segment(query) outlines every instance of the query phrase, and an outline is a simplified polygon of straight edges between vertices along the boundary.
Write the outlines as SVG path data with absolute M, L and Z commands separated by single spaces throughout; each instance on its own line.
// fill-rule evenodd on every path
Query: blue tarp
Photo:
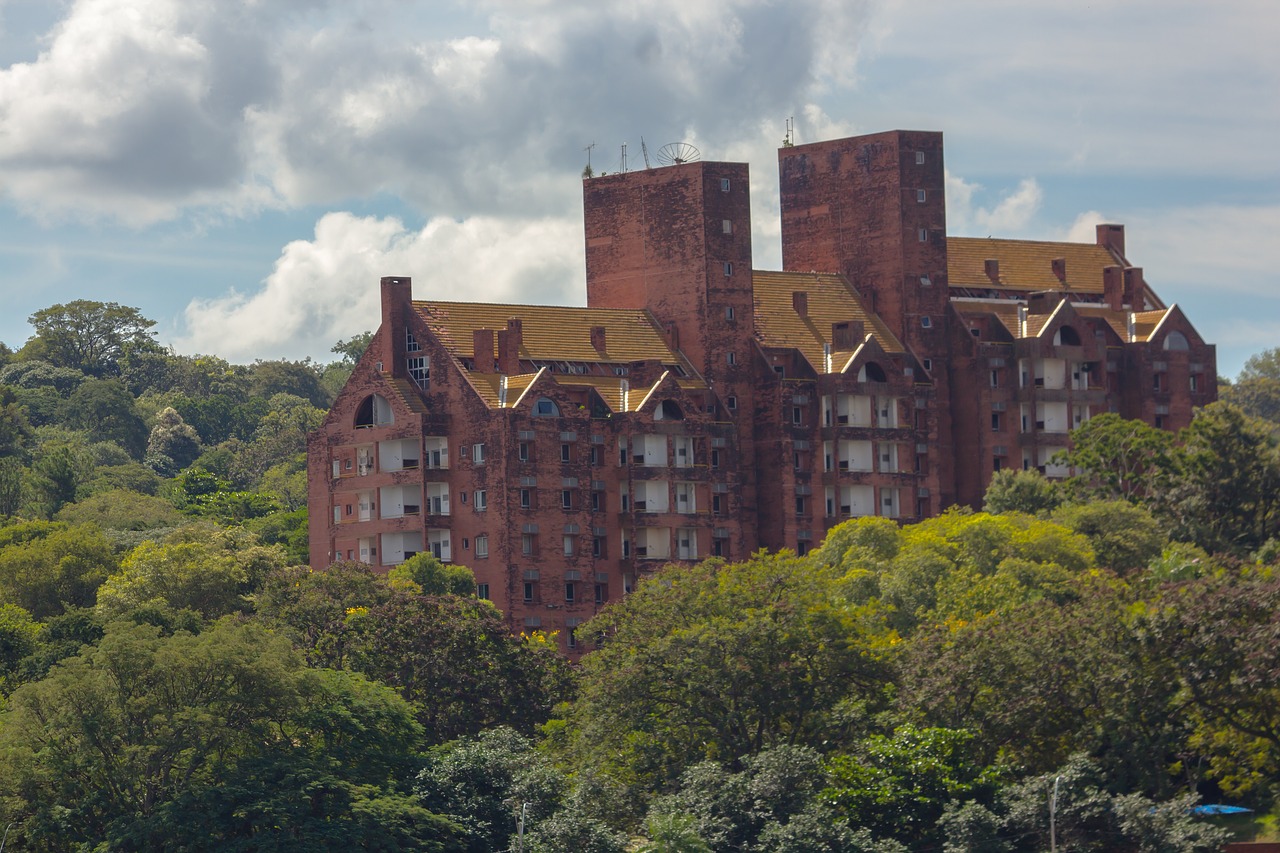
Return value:
M 1252 812 L 1253 810 L 1245 807 L 1216 804 L 1197 805 L 1191 809 L 1193 814 L 1202 815 L 1231 815 Z

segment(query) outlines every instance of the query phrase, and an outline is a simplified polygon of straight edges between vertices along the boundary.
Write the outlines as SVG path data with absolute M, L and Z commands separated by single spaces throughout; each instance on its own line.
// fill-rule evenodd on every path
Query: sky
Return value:
M 1280 345 L 1280 28 L 1280 2 L 1264 0 L 627 0 L 0 0 L 0 340 L 17 349 L 32 334 L 26 318 L 40 308 L 81 298 L 131 305 L 156 322 L 157 339 L 178 352 L 216 354 L 234 362 L 287 357 L 330 361 L 332 344 L 378 325 L 378 278 L 412 275 L 416 298 L 582 305 L 585 299 L 580 175 L 589 158 L 596 172 L 643 165 L 642 141 L 651 154 L 668 142 L 689 142 L 707 159 L 750 163 L 755 267 L 780 268 L 776 152 L 791 118 L 798 143 L 901 128 L 944 132 L 948 228 L 951 235 L 1092 241 L 1096 222 L 1125 223 L 1128 256 L 1166 303 L 1178 303 L 1218 352 L 1220 374 L 1234 377 L 1249 354 Z

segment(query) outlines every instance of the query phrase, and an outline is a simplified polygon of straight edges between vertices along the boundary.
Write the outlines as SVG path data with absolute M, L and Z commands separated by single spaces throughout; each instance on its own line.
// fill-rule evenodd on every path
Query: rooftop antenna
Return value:
M 645 169 L 648 170 L 652 168 L 650 162 L 647 146 L 642 135 L 641 140 L 642 153 L 645 165 Z
M 591 164 L 591 153 L 596 144 L 593 142 L 584 148 L 587 154 L 587 163 L 582 173 L 584 178 L 588 178 L 592 177 L 594 173 Z
M 794 117 L 788 117 L 786 121 L 786 131 L 783 143 L 783 147 L 794 147 Z
M 700 157 L 700 153 L 696 147 L 689 143 L 682 142 L 664 144 L 658 151 L 656 157 L 660 165 L 678 165 L 698 161 Z
M 622 142 L 621 149 L 621 161 L 620 172 L 624 173 L 628 171 L 627 158 L 627 144 Z

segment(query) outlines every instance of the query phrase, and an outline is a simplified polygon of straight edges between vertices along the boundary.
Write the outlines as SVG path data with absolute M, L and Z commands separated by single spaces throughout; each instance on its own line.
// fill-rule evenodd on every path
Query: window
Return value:
M 803 425 L 803 409 L 798 406 L 792 407 L 792 423 L 796 425 Z
M 564 556 L 570 557 L 574 555 L 575 551 L 575 537 L 571 535 L 563 535 L 562 542 Z
M 926 190 L 922 189 L 918 189 L 916 193 L 917 202 L 922 203 L 926 202 L 927 198 L 927 194 Z
M 928 229 L 920 228 L 918 231 L 918 242 L 928 242 L 929 236 Z
M 724 497 L 719 494 L 712 494 L 712 513 L 715 515 L 723 514 L 723 507 Z
M 932 286 L 931 276 L 927 275 L 922 275 L 919 279 L 921 286 L 928 287 Z
M 573 490 L 562 490 L 562 508 L 568 510 L 573 510 Z
M 534 554 L 535 548 L 535 534 L 522 534 L 521 541 L 521 553 L 525 556 L 530 556 Z
M 725 319 L 731 321 L 735 319 L 735 312 L 733 306 L 726 306 L 725 311 Z
M 482 534 L 475 537 L 475 554 L 477 558 L 487 558 L 489 554 L 489 546 L 487 534 Z
M 530 461 L 531 455 L 530 445 L 526 442 L 521 442 L 518 446 L 518 457 L 519 461 L 524 462 Z
M 1001 413 L 997 412 L 991 412 L 991 425 L 992 431 L 997 432 L 1001 431 Z
M 561 444 L 560 453 L 560 458 L 562 463 L 567 463 L 571 461 L 571 445 L 567 444 Z
M 524 582 L 523 587 L 523 597 L 524 603 L 532 603 L 535 599 L 535 583 L 531 582 Z
M 420 388 L 425 389 L 429 388 L 429 362 L 427 356 L 408 356 L 406 360 L 407 369 L 410 377 Z
M 592 497 L 592 511 L 596 512 L 600 512 L 604 511 L 605 503 L 604 497 L 605 493 L 601 491 L 594 491 L 591 493 Z
M 485 583 L 481 584 L 477 584 L 477 588 L 476 592 L 477 598 L 484 600 L 490 600 L 490 589 L 489 584 Z
M 932 371 L 933 367 L 931 359 L 926 358 L 922 360 L 922 366 L 925 371 Z
M 996 388 L 1000 387 L 1000 372 L 997 368 L 990 371 L 990 385 L 992 388 Z
M 528 509 L 532 508 L 532 490 L 523 488 L 520 491 L 520 507 L 523 509 Z
M 605 541 L 606 543 L 605 537 L 595 536 L 592 541 L 592 556 L 598 558 L 602 558 L 606 556 Z
M 712 449 L 710 453 L 710 464 L 712 468 L 716 468 L 720 467 L 720 459 L 721 455 L 719 449 Z
M 727 219 L 722 220 L 722 233 L 726 235 L 732 234 L 733 230 L 732 221 Z
M 344 470 L 351 470 L 352 466 L 352 459 L 348 458 L 344 460 Z
M 487 510 L 487 490 L 478 490 L 474 492 L 473 499 L 473 504 L 475 511 L 480 512 Z
M 565 581 L 565 601 L 568 603 L 573 603 L 576 599 L 576 586 L 574 582 L 570 581 Z
M 722 178 L 720 181 L 720 186 L 721 192 L 729 192 L 731 185 L 730 179 L 726 178 Z
M 924 328 L 931 328 L 932 325 L 930 317 L 926 315 L 921 317 L 921 326 Z
M 558 417 L 560 413 L 558 407 L 555 402 L 548 398 L 544 397 L 536 401 L 533 413 L 537 416 L 546 417 Z
M 733 266 L 732 262 L 727 261 L 723 263 L 723 268 L 724 276 L 728 277 L 732 276 L 733 272 Z
M 459 448 L 459 455 L 460 459 L 469 459 L 471 452 L 471 446 L 463 444 Z
M 736 365 L 736 354 L 732 351 L 726 352 L 726 360 L 729 365 Z
M 601 448 L 597 446 L 592 446 L 590 449 L 590 464 L 593 466 L 597 466 L 601 464 Z
M 795 508 L 796 514 L 802 516 L 805 514 L 806 508 L 805 498 L 802 496 L 797 496 L 795 499 Z
M 921 151 L 915 151 L 915 163 L 918 165 L 923 165 L 925 162 L 925 152 Z
M 1195 374 L 1191 374 L 1189 377 L 1189 386 L 1191 391 L 1195 392 L 1199 391 L 1200 379 L 1199 375 Z
M 737 401 L 736 396 L 728 396 L 726 399 L 726 407 L 730 410 L 736 411 L 737 407 Z
M 594 586 L 595 604 L 602 605 L 606 603 L 608 598 L 607 589 L 607 584 L 603 583 L 596 583 Z
M 997 472 L 1002 470 L 1003 464 L 1003 459 L 998 456 L 993 457 L 993 471 Z
M 482 443 L 478 444 L 475 444 L 472 449 L 472 459 L 475 465 L 484 464 L 485 458 L 485 445 Z

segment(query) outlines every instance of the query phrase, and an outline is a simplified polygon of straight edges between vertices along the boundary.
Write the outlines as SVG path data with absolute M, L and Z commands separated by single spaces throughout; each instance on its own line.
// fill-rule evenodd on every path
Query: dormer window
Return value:
M 537 400 L 534 406 L 533 414 L 542 417 L 558 417 L 560 413 L 559 409 L 555 402 L 548 398 L 542 397 Z

